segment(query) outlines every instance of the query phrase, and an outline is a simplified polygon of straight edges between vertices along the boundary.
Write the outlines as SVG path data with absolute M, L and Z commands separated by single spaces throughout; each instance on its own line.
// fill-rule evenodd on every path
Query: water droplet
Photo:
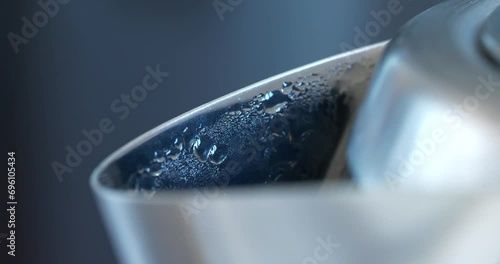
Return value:
M 258 101 L 261 102 L 265 100 L 266 100 L 266 98 L 264 94 L 261 93 L 259 94 L 254 98 Z
M 162 165 L 159 163 L 153 163 L 149 168 L 149 172 L 151 176 L 159 176 L 163 171 Z
M 156 158 L 155 157 L 154 162 L 161 163 L 165 161 L 165 157 L 164 156 L 160 156 Z
M 216 148 L 214 152 L 210 155 L 209 156 L 209 160 L 212 164 L 219 165 L 225 161 L 227 157 L 228 148 L 226 145 L 220 144 L 216 147 Z
M 166 157 L 171 160 L 177 160 L 181 154 L 181 150 L 180 150 L 176 148 L 173 148 L 168 150 L 168 153 L 166 153 Z
M 285 94 L 286 95 L 290 94 L 291 91 L 292 93 L 293 87 L 291 86 L 287 87 L 285 87 L 280 89 L 281 93 Z
M 290 100 L 288 97 L 279 91 L 275 90 L 276 91 L 271 91 L 265 94 L 264 99 L 265 99 L 263 103 L 264 104 L 264 108 L 266 113 L 271 114 L 275 113 L 281 110 L 281 108 L 285 106 Z
M 281 111 L 282 108 L 287 105 L 288 102 L 281 102 L 283 103 L 279 103 L 271 107 L 269 107 L 265 108 L 265 112 L 269 114 L 273 114 Z
M 199 136 L 197 134 L 196 136 L 196 131 L 194 129 L 187 127 L 183 130 L 182 138 L 183 136 L 183 143 L 186 150 L 190 151 L 195 143 L 199 140 Z
M 210 138 L 205 136 L 206 137 L 201 138 L 197 138 L 199 139 L 193 147 L 194 153 L 198 160 L 202 162 L 206 162 L 209 156 L 210 155 L 214 153 L 216 149 L 216 147 L 213 143 Z
M 178 139 L 180 138 L 175 138 L 173 144 L 174 147 L 181 151 L 183 150 L 183 144 L 182 140 Z

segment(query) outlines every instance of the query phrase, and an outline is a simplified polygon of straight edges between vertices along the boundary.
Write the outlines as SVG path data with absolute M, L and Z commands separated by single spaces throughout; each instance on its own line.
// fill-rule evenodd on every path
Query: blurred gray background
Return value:
M 72 0 L 60 8 L 28 43 L 19 45 L 19 53 L 15 53 L 7 37 L 3 39 L 2 64 L 5 94 L 3 100 L 4 130 L 7 134 L 2 144 L 5 150 L 16 151 L 18 205 L 17 214 L 17 263 L 117 263 L 114 256 L 88 185 L 90 171 L 105 157 L 124 144 L 150 129 L 184 112 L 225 94 L 279 73 L 341 52 L 340 44 L 344 42 L 354 45 L 355 28 L 359 27 L 364 33 L 367 22 L 376 21 L 370 13 L 387 10 L 388 0 L 354 0 L 350 1 L 330 0 L 301 1 L 297 0 L 245 0 L 219 16 L 211 0 L 172 1 L 150 0 L 116 0 L 94 1 Z M 98 128 L 101 118 L 111 118 L 116 127 L 71 173 L 64 174 L 61 183 L 50 165 L 55 161 L 63 163 L 67 152 L 66 145 L 74 148 L 84 137 L 80 131 Z M 148 92 L 147 98 L 122 121 L 110 109 L 111 102 L 141 83 L 146 74 L 145 67 L 157 65 L 171 74 L 155 90 Z M 4 1 L 2 30 L 5 37 L 10 31 L 20 35 L 23 15 L 30 18 L 41 9 L 35 0 L 21 1 Z M 415 15 L 435 4 L 437 0 L 421 1 L 401 0 L 402 11 L 392 16 L 389 24 L 369 40 L 373 43 L 390 38 L 396 34 L 399 27 Z M 7 217 L 3 208 L 0 232 L 5 233 Z M 7 256 L 2 241 L 1 259 Z M 231 1 L 219 0 L 229 6 Z M 2 193 L 6 183 L 2 181 Z

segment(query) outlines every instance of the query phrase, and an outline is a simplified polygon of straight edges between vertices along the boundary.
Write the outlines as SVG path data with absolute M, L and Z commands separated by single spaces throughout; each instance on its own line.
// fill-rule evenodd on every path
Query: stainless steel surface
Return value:
M 480 42 L 484 49 L 487 55 L 491 57 L 499 66 L 500 64 L 500 8 L 497 8 L 488 18 L 484 25 L 480 34 Z
M 316 263 L 337 264 L 373 263 L 386 264 L 415 263 L 438 264 L 467 264 L 472 263 L 497 264 L 500 259 L 500 253 L 497 247 L 500 243 L 500 207 L 500 198 L 497 192 L 474 194 L 437 194 L 433 195 L 377 193 L 367 194 L 348 192 L 341 186 L 328 186 L 320 193 L 315 186 L 303 185 L 299 190 L 285 186 L 265 190 L 257 188 L 231 188 L 218 197 L 209 196 L 207 205 L 187 223 L 179 212 L 178 204 L 193 205 L 194 194 L 156 193 L 151 199 L 117 194 L 105 194 L 98 198 L 121 263 L 212 263 L 216 264 L 231 263 L 247 264 L 262 263 L 296 263 L 305 264 Z
M 424 12 L 405 25 L 398 36 L 390 42 L 376 73 L 356 121 L 350 140 L 347 154 L 351 171 L 357 182 L 365 189 L 387 188 L 436 190 L 467 189 L 500 186 L 500 123 L 498 118 L 500 114 L 500 69 L 484 56 L 478 44 L 479 32 L 488 16 L 500 4 L 498 0 L 478 1 L 447 1 Z

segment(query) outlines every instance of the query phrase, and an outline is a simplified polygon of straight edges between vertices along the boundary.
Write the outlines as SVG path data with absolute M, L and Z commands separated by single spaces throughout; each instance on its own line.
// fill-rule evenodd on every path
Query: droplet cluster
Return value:
M 330 161 L 338 144 L 350 114 L 348 103 L 349 99 L 343 91 L 350 88 L 352 81 L 368 83 L 368 79 L 359 80 L 351 76 L 347 79 L 338 78 L 339 73 L 347 76 L 349 72 L 358 75 L 369 76 L 372 68 L 359 63 L 318 74 L 310 74 L 291 81 L 284 82 L 274 90 L 256 95 L 249 101 L 243 102 L 189 119 L 185 123 L 166 132 L 166 139 L 150 155 L 149 161 L 137 164 L 137 169 L 128 177 L 127 188 L 142 190 L 174 190 L 222 185 L 266 184 L 283 182 L 320 179 L 324 177 Z

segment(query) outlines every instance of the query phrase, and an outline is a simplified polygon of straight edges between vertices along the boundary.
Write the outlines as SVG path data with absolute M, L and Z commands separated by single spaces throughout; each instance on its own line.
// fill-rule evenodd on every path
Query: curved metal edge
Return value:
M 451 174 L 439 169 L 423 171 L 423 168 L 432 168 L 430 163 L 436 164 L 443 161 L 434 156 L 424 165 L 415 166 L 415 170 L 403 177 L 399 170 L 415 148 L 413 144 L 420 135 L 431 132 L 434 127 L 446 128 L 449 124 L 436 122 L 441 111 L 461 102 L 470 95 L 474 95 L 474 89 L 480 82 L 479 77 L 490 78 L 497 81 L 500 77 L 499 72 L 483 55 L 477 45 L 479 29 L 492 11 L 500 5 L 500 0 L 489 0 L 475 1 L 462 0 L 443 2 L 420 14 L 407 23 L 389 45 L 374 74 L 371 86 L 360 110 L 348 144 L 347 157 L 349 168 L 354 179 L 362 191 L 379 189 L 410 188 L 445 188 L 449 191 L 455 188 L 480 188 L 469 183 L 458 186 L 459 173 L 477 176 L 484 174 L 488 177 L 492 174 L 478 168 L 488 166 L 479 166 L 469 171 L 450 164 L 447 169 L 454 167 L 458 169 Z M 496 96 L 482 103 L 481 114 L 477 113 L 468 122 L 477 122 L 485 127 L 473 127 L 477 131 L 483 131 L 489 135 L 494 133 L 493 127 L 499 128 L 497 122 L 485 122 L 497 119 L 499 110 Z M 476 160 L 471 158 L 468 165 L 488 157 L 489 164 L 496 164 L 490 160 L 498 156 L 490 153 L 497 151 L 494 147 L 495 138 L 489 138 L 489 152 L 482 150 L 483 155 L 475 154 Z M 435 180 L 445 176 L 451 180 L 442 185 L 424 186 L 423 177 Z M 462 148 L 443 148 L 439 151 L 457 154 Z M 463 142 L 457 141 L 446 144 L 460 146 Z M 365 132 L 370 128 L 370 133 Z
M 184 120 L 191 118 L 204 111 L 210 110 L 215 106 L 219 107 L 237 102 L 241 97 L 245 97 L 250 94 L 253 95 L 257 92 L 266 90 L 283 78 L 301 74 L 306 71 L 310 71 L 319 68 L 329 66 L 334 63 L 347 62 L 358 57 L 375 57 L 380 56 L 389 41 L 381 42 L 323 59 L 269 78 L 228 94 L 198 107 L 179 116 L 163 123 L 141 135 L 120 148 L 111 154 L 96 167 L 91 174 L 90 181 L 90 188 L 97 194 L 104 195 L 111 199 L 114 199 L 139 202 L 140 200 L 134 199 L 124 191 L 107 187 L 99 183 L 99 176 L 104 169 L 133 149 L 154 137 L 181 123 Z M 182 196 L 182 192 L 177 193 L 168 193 L 170 201 L 175 201 Z M 160 196 L 164 196 L 166 192 L 161 192 Z M 148 202 L 153 199 L 147 199 Z

